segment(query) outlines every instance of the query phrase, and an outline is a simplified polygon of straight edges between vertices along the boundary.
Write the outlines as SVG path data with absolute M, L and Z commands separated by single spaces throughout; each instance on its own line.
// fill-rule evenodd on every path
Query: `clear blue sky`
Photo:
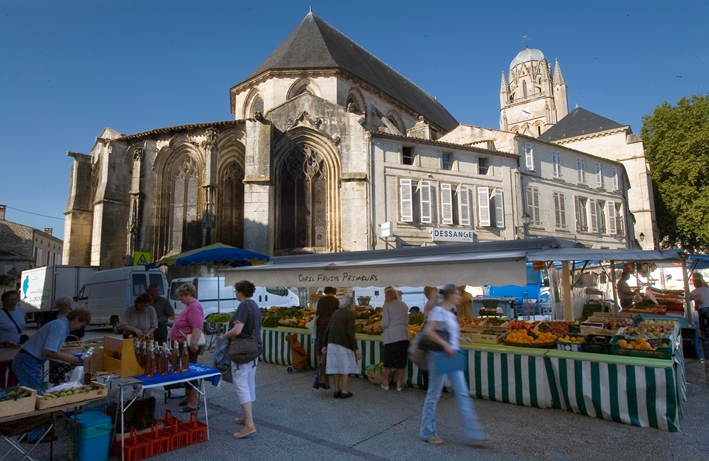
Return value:
M 63 214 L 67 201 L 71 160 L 66 151 L 87 153 L 105 126 L 127 134 L 168 126 L 231 119 L 228 90 L 251 73 L 306 15 L 311 4 L 315 13 L 439 100 L 460 123 L 499 128 L 499 93 L 501 73 L 524 46 L 522 36 L 530 36 L 529 47 L 540 49 L 551 63 L 558 59 L 567 84 L 570 109 L 579 106 L 620 123 L 628 124 L 639 134 L 643 117 L 664 101 L 672 103 L 694 94 L 707 94 L 709 83 L 708 1 L 516 1 L 374 1 L 308 0 L 270 1 L 94 0 L 0 0 L 0 151 L 3 175 L 0 181 L 0 204 L 7 204 L 9 220 L 39 228 L 53 227 L 57 236 L 63 237 Z

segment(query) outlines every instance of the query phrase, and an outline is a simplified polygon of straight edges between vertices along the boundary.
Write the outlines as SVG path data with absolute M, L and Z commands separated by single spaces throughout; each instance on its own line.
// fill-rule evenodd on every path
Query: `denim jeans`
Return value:
M 44 390 L 43 375 L 42 377 L 44 361 L 36 358 L 28 353 L 18 351 L 12 363 L 12 370 L 18 380 L 20 385 L 28 387 L 32 389 L 38 389 L 42 394 Z M 34 443 L 43 435 L 44 429 L 40 428 L 27 432 L 27 440 Z
M 455 371 L 449 375 L 436 375 L 432 361 L 429 365 L 429 378 L 428 389 L 424 403 L 419 436 L 425 441 L 436 435 L 436 407 L 444 385 L 446 376 L 449 378 L 463 422 L 462 428 L 464 433 L 465 442 L 475 442 L 483 439 L 487 436 L 478 421 L 464 376 L 463 371 Z M 436 353 L 429 354 L 430 360 L 435 360 Z

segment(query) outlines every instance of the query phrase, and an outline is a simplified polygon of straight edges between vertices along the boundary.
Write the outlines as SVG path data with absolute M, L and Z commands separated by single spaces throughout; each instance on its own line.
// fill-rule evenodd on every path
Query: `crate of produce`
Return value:
M 466 336 L 474 343 L 497 344 L 501 342 L 504 335 L 510 331 L 510 329 L 506 327 L 486 326 L 468 326 L 464 327 L 461 327 L 461 336 Z
M 538 330 L 532 330 L 526 331 L 518 330 L 514 330 L 504 335 L 503 342 L 507 345 L 522 347 L 549 348 L 555 348 L 556 344 L 557 336 L 548 332 L 542 332 Z
M 567 334 L 560 336 L 557 340 L 557 348 L 558 350 L 574 352 L 582 352 L 582 344 L 585 340 L 586 336 L 579 334 Z
M 0 418 L 24 414 L 35 410 L 36 394 L 36 390 L 25 387 L 13 387 L 9 388 L 0 389 Z
M 75 403 L 79 403 L 91 400 L 103 398 L 107 395 L 107 386 L 101 383 L 93 382 L 90 385 L 78 386 L 66 389 L 48 392 L 41 396 L 36 396 L 36 409 L 41 410 Z
M 583 343 L 581 348 L 582 352 L 604 354 L 610 354 L 611 352 L 610 344 L 613 337 L 612 335 L 589 334 Z
M 611 342 L 611 354 L 616 355 L 671 360 L 672 356 L 672 343 L 671 338 L 664 338 L 647 340 L 641 336 L 635 337 L 623 335 L 614 336 Z

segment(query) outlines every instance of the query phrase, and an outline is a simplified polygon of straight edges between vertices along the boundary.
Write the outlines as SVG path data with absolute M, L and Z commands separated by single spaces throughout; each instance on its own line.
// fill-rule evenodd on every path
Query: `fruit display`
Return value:
M 507 318 L 501 317 L 488 317 L 483 324 L 487 326 L 501 326 L 505 325 L 508 321 Z
M 315 308 L 298 308 L 292 307 L 288 308 L 284 307 L 272 307 L 263 315 L 262 322 L 262 327 L 271 328 L 282 326 L 296 328 L 305 328 L 305 324 L 311 319 L 315 312 Z
M 41 410 L 53 407 L 71 404 L 104 397 L 107 395 L 106 385 L 99 383 L 93 382 L 89 385 L 83 385 L 76 382 L 66 383 L 56 387 L 48 389 L 45 394 L 36 398 L 36 409 Z
M 614 337 L 611 346 L 611 353 L 617 355 L 634 356 L 648 358 L 655 358 L 669 360 L 672 356 L 672 349 L 670 340 L 668 338 L 652 339 L 648 340 L 641 336 L 634 337 L 617 335 L 619 336 Z
M 470 326 L 474 326 L 486 324 L 486 323 L 488 319 L 479 317 L 473 318 L 468 317 L 468 318 L 459 319 L 459 323 L 461 327 Z
M 569 325 L 576 322 L 562 321 L 552 321 L 548 322 L 549 331 L 555 334 L 559 335 L 563 335 L 569 333 Z
M 625 327 L 628 323 L 628 319 L 624 318 L 615 318 L 613 319 L 604 319 L 602 321 L 604 329 L 611 330 L 616 330 L 622 327 Z
M 379 311 L 369 317 L 362 329 L 362 334 L 375 335 L 380 335 L 382 332 L 381 321 L 382 315 Z
M 86 393 L 93 391 L 95 389 L 90 385 L 86 385 L 82 386 L 78 386 L 66 389 L 60 391 L 50 392 L 45 393 L 41 398 L 48 400 L 55 399 L 62 397 L 66 397 L 71 395 L 75 395 L 79 394 Z
M 16 400 L 27 397 L 31 396 L 31 390 L 26 388 L 15 387 L 0 389 L 0 402 L 11 400 Z
M 634 334 L 642 337 L 645 339 L 652 339 L 669 337 L 670 334 L 674 333 L 676 327 L 667 325 L 649 325 L 641 324 L 635 327 L 631 326 L 625 327 L 622 334 Z
M 555 346 L 558 336 L 549 332 L 544 332 L 537 330 L 527 330 L 523 331 L 521 330 L 514 330 L 507 334 L 503 341 L 507 344 L 516 346 L 539 347 L 551 347 Z
M 537 321 L 528 321 L 513 319 L 508 322 L 502 325 L 508 327 L 513 330 L 532 330 L 536 328 L 541 322 Z
M 216 313 L 208 315 L 205 319 L 206 324 L 207 323 L 228 323 L 230 319 L 233 314 L 233 312 L 231 313 Z
M 562 342 L 576 344 L 582 344 L 585 340 L 585 336 L 581 335 L 568 335 L 568 334 L 558 338 L 557 342 Z
M 424 323 L 424 317 L 422 313 L 417 313 L 413 314 L 409 314 L 409 320 L 408 324 L 411 325 L 420 325 Z
M 417 324 L 413 325 L 409 324 L 408 326 L 409 338 L 412 339 L 416 336 L 423 326 L 423 324 Z

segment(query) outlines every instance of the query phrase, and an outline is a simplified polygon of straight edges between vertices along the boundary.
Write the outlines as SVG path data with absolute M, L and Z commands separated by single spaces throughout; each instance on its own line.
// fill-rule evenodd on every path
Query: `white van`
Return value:
M 99 271 L 91 275 L 80 291 L 76 299 L 76 307 L 83 307 L 88 309 L 92 316 L 92 324 L 101 325 L 109 324 L 113 326 L 114 332 L 119 333 L 117 326 L 121 314 L 126 307 L 133 304 L 135 297 L 146 292 L 149 285 L 155 283 L 159 286 L 161 296 L 165 296 L 168 285 L 164 273 L 158 269 L 146 270 L 144 266 L 129 266 L 121 268 Z
M 172 305 L 177 316 L 185 306 L 180 300 L 176 292 L 179 287 L 187 282 L 193 283 L 197 291 L 197 298 L 202 306 L 205 318 L 210 314 L 219 313 L 230 313 L 236 310 L 239 303 L 236 299 L 234 286 L 224 286 L 224 277 L 198 277 L 196 278 L 180 278 L 171 280 L 168 300 Z M 300 305 L 299 297 L 286 287 L 257 287 L 252 298 L 260 308 L 279 307 L 296 307 Z M 212 324 L 205 324 L 205 333 L 213 334 L 216 327 Z
M 405 286 L 395 287 L 399 294 L 399 299 L 405 303 L 410 308 L 417 306 L 422 312 L 426 303 L 426 299 L 423 290 L 424 286 L 415 287 Z M 369 297 L 369 305 L 373 307 L 380 307 L 385 303 L 384 291 L 385 287 L 353 287 L 354 296 L 354 300 L 359 303 L 358 298 L 365 297 Z

